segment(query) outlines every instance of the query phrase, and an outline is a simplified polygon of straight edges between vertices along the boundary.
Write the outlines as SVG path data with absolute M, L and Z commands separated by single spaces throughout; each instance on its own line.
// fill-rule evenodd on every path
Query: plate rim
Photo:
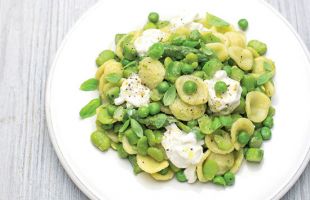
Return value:
M 83 21 L 95 10 L 99 7 L 100 4 L 104 3 L 104 1 L 99 1 L 86 10 L 78 19 L 66 34 L 59 47 L 54 58 L 48 73 L 48 76 L 45 88 L 45 113 L 48 130 L 49 137 L 58 158 L 62 166 L 71 179 L 74 183 L 88 198 L 93 199 L 101 199 L 93 193 L 90 188 L 83 183 L 73 171 L 64 156 L 57 142 L 54 129 L 51 115 L 50 104 L 50 96 L 53 78 L 54 78 L 54 73 L 58 59 L 68 41 L 70 37 Z M 283 197 L 292 187 L 297 181 L 301 175 L 304 171 L 309 162 L 310 158 L 310 141 L 309 143 L 307 152 L 301 164 L 298 168 L 283 187 L 278 190 L 271 198 L 273 200 L 277 200 Z M 294 35 L 298 42 L 302 48 L 310 64 L 310 54 L 309 50 L 300 36 L 295 29 L 281 13 L 265 0 L 256 0 L 262 4 L 268 9 L 272 11 L 276 16 L 280 18 Z M 309 67 L 308 70 L 309 73 Z

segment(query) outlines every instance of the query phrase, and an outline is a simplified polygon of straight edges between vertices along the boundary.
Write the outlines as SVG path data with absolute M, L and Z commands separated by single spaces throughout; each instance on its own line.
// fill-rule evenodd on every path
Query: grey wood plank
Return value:
M 62 39 L 80 16 L 98 0 L 47 0 L 43 1 L 35 0 L 0 0 L 0 115 L 0 200 L 13 199 L 29 200 L 38 199 L 57 199 L 82 200 L 87 198 L 72 182 L 65 172 L 60 164 L 49 140 L 45 118 L 44 103 L 45 87 L 48 70 Z M 266 0 L 283 14 L 297 30 L 310 49 L 310 0 Z M 310 168 L 309 164 L 304 173 L 292 189 L 284 196 L 283 200 L 310 200 Z

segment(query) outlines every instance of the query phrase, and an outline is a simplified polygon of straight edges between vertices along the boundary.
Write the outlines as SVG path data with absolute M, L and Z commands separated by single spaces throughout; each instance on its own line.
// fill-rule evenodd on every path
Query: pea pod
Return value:
M 96 114 L 96 110 L 100 105 L 101 104 L 100 99 L 97 98 L 92 100 L 80 110 L 79 114 L 82 119 L 84 119 L 95 115 Z

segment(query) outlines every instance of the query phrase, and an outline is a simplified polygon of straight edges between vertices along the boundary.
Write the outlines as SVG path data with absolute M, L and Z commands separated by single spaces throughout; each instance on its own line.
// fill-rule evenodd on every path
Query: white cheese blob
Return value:
M 115 105 L 119 105 L 125 102 L 126 101 L 129 107 L 130 106 L 139 107 L 147 105 L 150 102 L 151 90 L 147 87 L 142 84 L 140 78 L 137 74 L 133 73 L 133 74 L 122 82 L 122 85 L 120 89 L 120 93 L 119 97 L 114 100 Z
M 178 28 L 185 27 L 190 29 L 191 30 L 198 30 L 202 32 L 205 32 L 209 30 L 203 26 L 203 24 L 195 22 L 192 21 L 199 19 L 199 14 L 194 14 L 196 15 L 188 15 L 176 17 L 170 20 L 170 27 L 171 31 L 174 31 L 178 29 Z
M 187 134 L 182 131 L 174 123 L 167 126 L 163 138 L 162 143 L 161 143 L 165 150 L 168 158 L 176 167 L 181 168 L 186 168 L 186 170 L 184 171 L 189 183 L 195 182 L 196 178 L 195 172 L 196 166 L 200 161 L 203 155 L 203 149 L 202 147 L 203 141 L 198 141 L 195 134 L 191 132 Z
M 148 29 L 144 31 L 141 36 L 138 37 L 134 42 L 134 46 L 140 56 L 144 56 L 147 52 L 150 47 L 154 44 L 161 41 L 166 35 L 167 34 L 158 29 Z
M 208 86 L 209 96 L 208 103 L 211 111 L 215 113 L 223 114 L 224 115 L 231 113 L 233 110 L 239 106 L 241 97 L 242 89 L 239 82 L 229 78 L 224 70 L 221 70 L 216 72 L 213 78 L 213 79 L 204 81 Z M 217 95 L 215 91 L 214 87 L 217 81 L 222 81 L 226 83 L 227 87 L 227 91 L 224 93 L 218 96 Z

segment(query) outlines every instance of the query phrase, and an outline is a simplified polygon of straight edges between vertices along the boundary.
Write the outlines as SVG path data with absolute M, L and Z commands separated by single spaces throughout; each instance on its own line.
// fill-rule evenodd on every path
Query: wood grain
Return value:
M 96 0 L 0 0 L 0 112 L 0 200 L 14 199 L 27 200 L 52 200 L 56 199 L 77 200 L 88 199 L 85 195 L 74 185 L 61 166 L 49 140 L 45 117 L 44 105 L 45 99 L 45 86 L 49 68 L 62 39 L 83 12 L 97 2 Z M 266 0 L 284 15 L 297 30 L 310 49 L 310 5 L 309 0 Z M 310 164 L 305 171 L 299 180 L 283 199 L 288 200 L 310 200 Z

